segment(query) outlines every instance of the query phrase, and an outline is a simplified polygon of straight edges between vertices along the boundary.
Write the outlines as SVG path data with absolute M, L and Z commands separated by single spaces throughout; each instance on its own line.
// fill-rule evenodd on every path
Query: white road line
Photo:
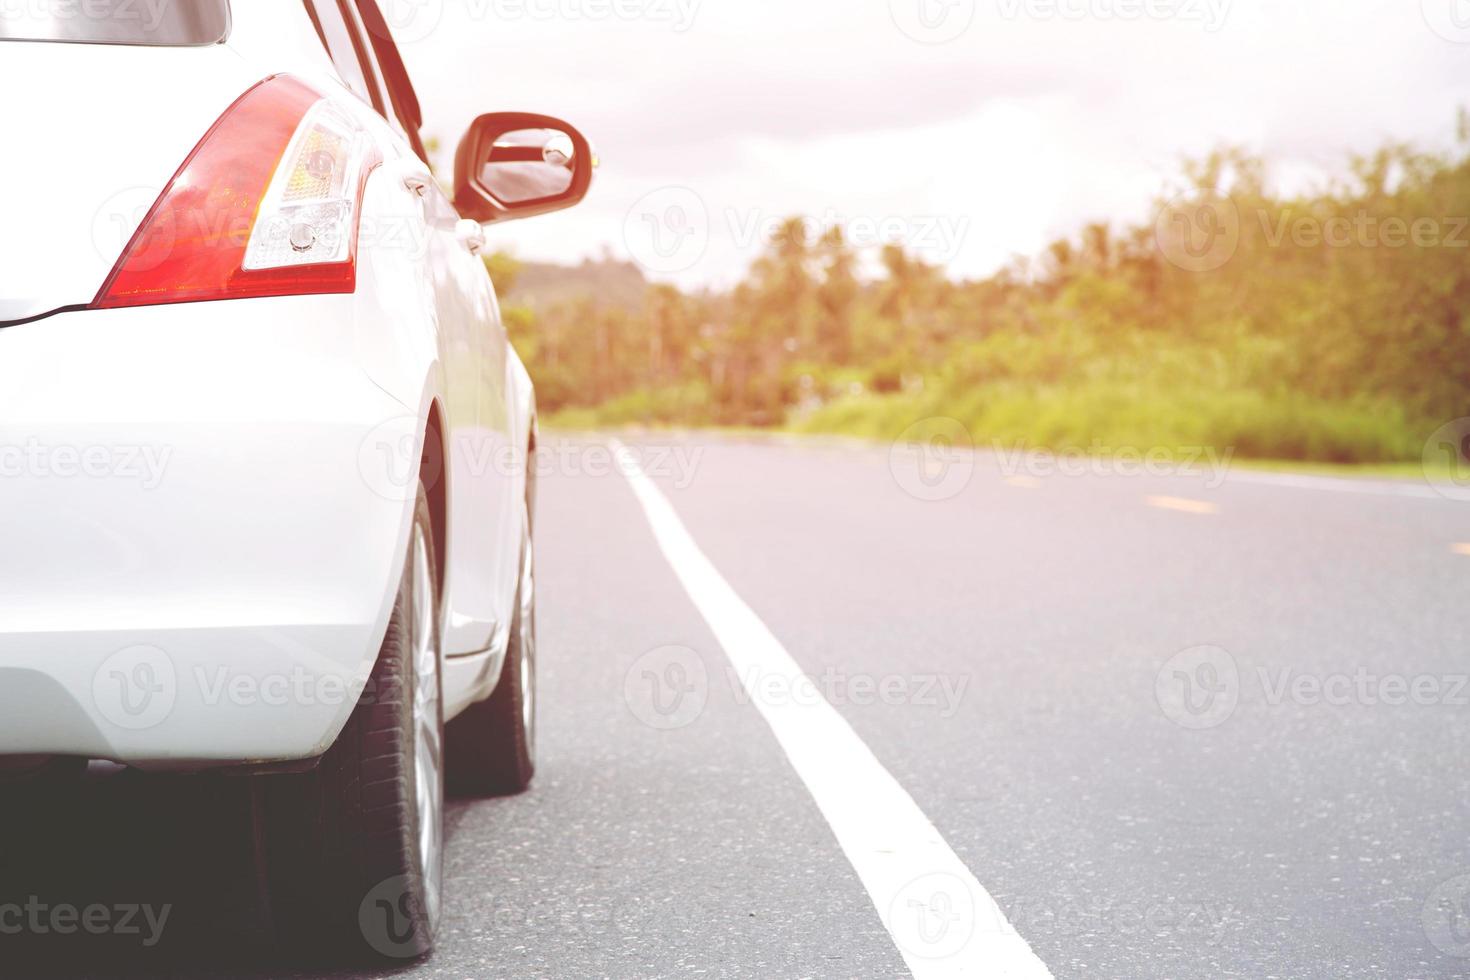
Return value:
M 973 977 L 994 980 L 1051 978 L 1049 970 L 1010 925 L 1003 912 L 910 797 L 827 700 L 814 696 L 799 666 L 752 609 L 744 603 L 700 549 L 667 499 L 641 470 L 636 456 L 614 439 L 613 451 L 648 519 L 663 554 L 723 648 L 731 664 L 826 819 L 915 978 Z

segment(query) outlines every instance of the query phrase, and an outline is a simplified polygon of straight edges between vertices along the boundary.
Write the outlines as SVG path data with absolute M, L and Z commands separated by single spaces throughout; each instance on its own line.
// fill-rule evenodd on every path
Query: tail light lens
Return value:
M 92 306 L 106 308 L 313 293 L 349 293 L 355 290 L 357 237 L 366 178 L 382 158 L 373 139 L 350 115 L 299 80 L 285 75 L 269 78 L 246 93 L 219 119 L 187 159 L 139 227 Z

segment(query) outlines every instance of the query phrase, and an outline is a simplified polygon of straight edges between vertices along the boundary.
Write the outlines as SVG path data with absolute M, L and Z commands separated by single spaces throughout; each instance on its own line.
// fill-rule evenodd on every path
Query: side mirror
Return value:
M 455 164 L 455 204 L 462 216 L 483 223 L 519 219 L 572 207 L 587 195 L 597 161 L 586 138 L 571 125 L 555 118 L 527 113 L 493 113 L 476 118 L 458 147 Z

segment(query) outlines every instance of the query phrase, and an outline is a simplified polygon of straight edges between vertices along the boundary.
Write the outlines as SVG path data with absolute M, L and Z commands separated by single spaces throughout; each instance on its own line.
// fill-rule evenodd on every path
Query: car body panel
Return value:
M 287 675 L 299 664 L 322 686 L 322 676 L 365 677 L 377 655 L 401 567 L 411 504 L 375 493 L 362 475 L 361 445 L 387 419 L 398 418 L 405 438 L 417 439 L 408 411 L 354 364 L 354 297 L 321 296 L 75 312 L 0 331 L 0 530 L 7 541 L 7 561 L 0 566 L 0 672 L 10 681 L 35 672 L 52 678 L 73 700 L 70 710 L 33 718 L 10 684 L 0 682 L 0 744 L 6 752 L 75 754 L 139 763 L 309 757 L 331 744 L 353 705 L 292 702 L 275 710 L 254 699 L 206 697 L 221 669 L 230 683 Z M 124 703 L 142 704 L 165 677 L 173 677 L 173 704 L 162 717 L 133 728 Z M 109 658 L 136 647 L 152 648 L 151 667 L 137 673 Z M 76 714 L 90 719 L 97 735 L 66 724 Z

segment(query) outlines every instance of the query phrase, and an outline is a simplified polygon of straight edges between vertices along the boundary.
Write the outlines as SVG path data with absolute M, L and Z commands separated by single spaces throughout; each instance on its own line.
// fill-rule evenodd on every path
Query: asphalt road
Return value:
M 539 526 L 542 727 L 537 785 L 519 799 L 451 805 L 446 923 L 436 956 L 397 972 L 424 977 L 904 977 L 916 961 L 945 976 L 954 944 L 981 951 L 995 932 L 1022 937 L 1055 978 L 1470 977 L 1470 506 L 1413 486 L 1297 480 L 1232 469 L 1228 474 L 1120 473 L 1105 463 L 1074 474 L 988 455 L 930 466 L 907 453 L 844 446 L 653 438 L 629 447 L 695 542 L 1006 916 L 940 916 L 933 950 L 902 949 L 884 925 L 905 896 L 869 895 L 863 861 L 838 829 L 865 801 L 832 795 L 800 746 L 776 739 L 772 726 L 817 711 L 738 669 L 655 537 L 650 518 L 600 442 L 555 441 L 543 471 Z M 69 796 L 5 800 L 0 875 L 8 891 L 60 902 L 170 905 L 172 915 L 156 948 L 114 936 L 82 965 L 60 954 L 77 943 L 44 942 L 44 968 L 69 975 L 320 975 L 325 965 L 280 960 L 262 942 L 248 880 L 248 800 L 239 783 L 97 774 Z M 971 956 L 971 976 L 999 975 Z M 893 793 L 874 785 L 874 809 Z

